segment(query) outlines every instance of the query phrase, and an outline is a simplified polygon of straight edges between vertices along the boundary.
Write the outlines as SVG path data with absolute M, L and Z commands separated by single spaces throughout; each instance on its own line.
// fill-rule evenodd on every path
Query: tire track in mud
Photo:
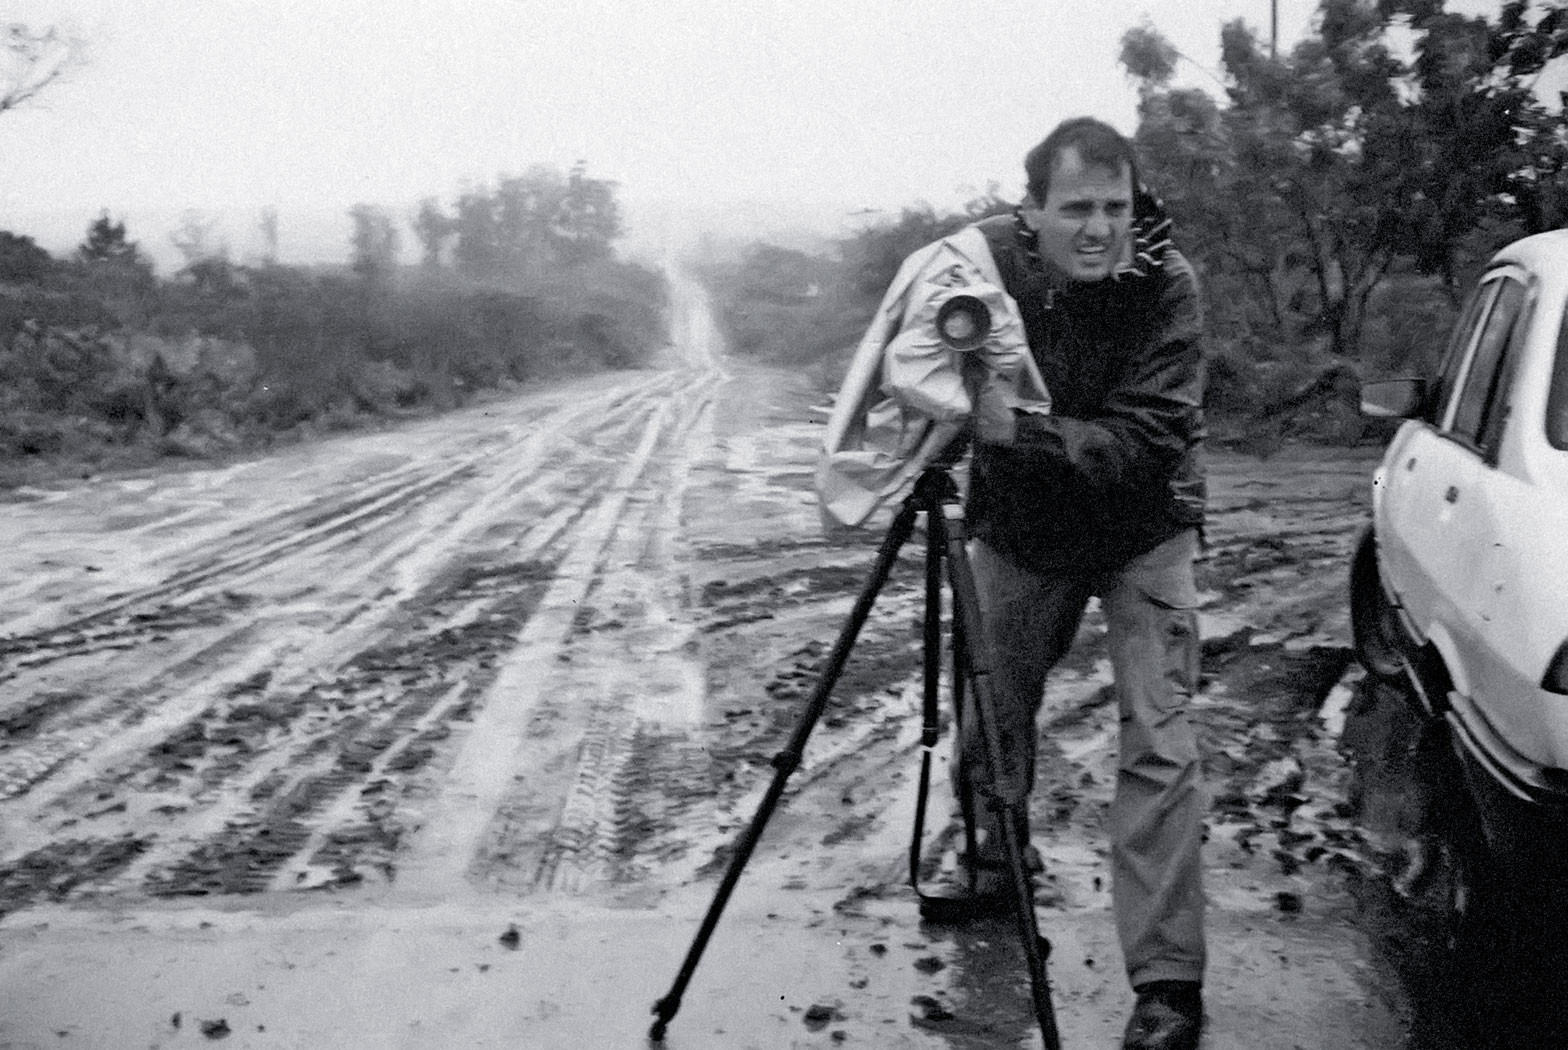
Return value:
M 527 620 L 553 576 L 553 564 L 542 560 L 467 572 L 427 611 L 427 622 L 403 634 L 396 643 L 361 652 L 337 678 L 289 699 L 274 697 L 264 709 L 271 712 L 332 707 L 351 714 L 313 727 L 308 714 L 290 719 L 284 730 L 293 736 L 285 745 L 273 741 L 265 750 L 270 760 L 245 766 L 237 783 L 206 776 L 200 794 L 241 803 L 240 807 L 212 805 L 199 825 L 211 829 L 193 849 L 183 842 L 170 843 L 165 855 L 145 857 L 139 865 L 150 889 L 160 895 L 298 888 L 354 883 L 372 874 L 389 877 L 393 853 L 403 832 L 397 805 L 402 795 L 398 782 L 416 775 L 436 757 L 436 746 L 466 719 L 517 623 Z M 465 607 L 486 590 L 496 595 L 480 615 L 457 627 L 438 614 L 444 606 Z M 243 721 L 259 704 L 230 713 L 230 721 Z M 341 845 L 356 840 L 362 848 L 345 857 Z M 504 578 L 504 590 L 492 584 Z
M 61 658 L 84 655 L 97 648 L 131 644 L 162 626 L 159 614 L 177 602 L 198 601 L 216 580 L 226 588 L 240 587 L 250 571 L 267 568 L 299 549 L 335 542 L 356 525 L 385 520 L 419 499 L 428 497 L 473 473 L 473 462 L 441 470 L 427 477 L 420 471 L 408 480 L 398 479 L 349 500 L 324 499 L 325 508 L 306 507 L 267 524 L 266 532 L 284 531 L 280 537 L 239 534 L 231 538 L 223 554 L 179 570 L 160 583 L 122 597 L 81 616 L 47 628 L 0 638 L 0 685 L 14 677 L 18 669 L 40 666 Z M 159 611 L 132 613 L 136 609 L 151 605 Z
M 61 660 L 90 658 L 102 650 L 128 650 L 147 643 L 179 645 L 175 635 L 193 628 L 225 628 L 241 613 L 266 616 L 269 610 L 255 608 L 257 602 L 238 589 L 259 572 L 284 572 L 303 551 L 325 545 L 329 549 L 349 536 L 349 529 L 391 525 L 418 498 L 431 495 L 436 482 L 446 486 L 472 471 L 472 463 L 442 472 L 433 482 L 416 484 L 413 488 L 398 486 L 369 500 L 350 500 L 350 508 L 344 515 L 315 510 L 305 511 L 315 530 L 294 540 L 264 538 L 235 555 L 213 558 L 192 569 L 178 572 L 157 587 L 117 601 L 48 632 L 40 647 L 46 655 L 34 661 L 23 661 L 9 672 L 14 679 L 21 669 L 44 666 Z M 109 709 L 116 698 L 154 692 L 167 693 L 183 667 L 204 668 L 215 648 L 242 643 L 252 625 L 242 624 L 232 639 L 196 639 L 194 651 L 174 655 L 144 683 L 102 694 L 94 711 L 82 713 L 94 717 L 102 731 L 107 729 Z M 29 778 L 7 777 L 0 757 L 0 795 L 18 793 L 30 785 Z M 72 644 L 71 636 L 84 637 L 82 626 L 107 622 L 95 644 Z M 81 749 L 83 725 L 68 726 Z M 25 648 L 31 639 L 7 639 L 14 648 Z M 127 611 L 145 603 L 155 603 L 149 611 Z M 50 645 L 50 639 L 67 638 L 64 645 Z M 0 741 L 0 756 L 5 752 L 8 741 Z M 50 714 L 67 714 L 66 708 L 56 708 Z
M 255 892 L 267 888 L 278 868 L 319 838 L 315 853 L 294 872 L 297 885 L 357 882 L 369 870 L 385 872 L 401 831 L 396 805 L 405 784 L 435 757 L 437 745 L 462 721 L 519 619 L 526 618 L 551 575 L 548 563 L 524 563 L 470 573 L 437 602 L 467 608 L 491 580 L 507 577 L 507 586 L 465 625 L 454 628 L 437 616 L 401 643 L 365 650 L 339 675 L 299 691 L 270 689 L 265 673 L 167 734 L 130 768 L 87 784 L 84 797 L 121 799 L 88 815 L 49 819 L 42 831 L 91 821 L 102 835 L 114 834 L 120 824 L 140 829 L 160 814 L 175 828 L 155 839 L 142 837 L 134 863 L 108 874 L 126 884 L 143 884 L 156 895 Z M 48 842 L 8 867 L 22 870 L 75 861 Z M 335 846 L 356 827 L 371 850 L 360 849 L 349 863 Z M 349 827 L 311 831 L 357 785 L 363 785 L 350 806 L 337 809 L 335 818 Z
M 494 853 L 499 867 L 517 872 L 524 890 L 580 892 L 604 886 L 654 889 L 706 873 L 728 847 L 723 841 L 765 789 L 772 755 L 795 720 L 828 650 L 824 641 L 799 641 L 820 634 L 822 605 L 846 608 L 869 567 L 869 547 L 861 540 L 838 544 L 814 536 L 782 535 L 753 543 L 678 544 L 664 557 L 638 561 L 636 578 L 623 571 L 588 598 L 591 614 L 571 651 L 574 665 L 624 667 L 668 660 L 678 647 L 649 640 L 649 621 L 678 620 L 686 640 L 680 649 L 686 677 L 652 672 L 635 681 L 597 679 L 597 693 L 562 682 L 565 696 L 582 695 L 587 710 L 581 748 L 550 751 L 551 726 L 538 726 L 541 741 L 530 765 L 542 770 L 509 798 Z M 913 755 L 918 746 L 918 720 L 911 722 L 905 684 L 918 669 L 908 584 L 889 586 L 838 687 L 789 796 L 825 777 L 864 776 Z M 753 498 L 777 501 L 780 451 L 792 456 L 815 435 L 804 427 L 785 450 L 759 449 L 750 441 L 716 441 L 711 434 L 687 447 L 711 449 L 678 469 L 723 472 Z M 759 627 L 789 641 L 772 673 L 737 684 L 717 680 L 714 669 L 760 663 L 761 656 L 724 651 Z M 652 537 L 685 536 L 683 498 L 667 499 Z M 684 720 L 658 716 L 664 692 L 704 701 Z M 571 784 L 554 811 L 540 799 L 553 779 Z M 686 578 L 681 594 L 665 585 L 663 602 L 646 600 L 661 578 Z M 810 475 L 794 472 L 795 485 Z
M 495 455 L 495 449 L 470 450 L 458 463 L 436 468 L 416 467 L 373 480 L 350 497 L 322 497 L 219 539 L 220 553 L 177 568 L 157 584 L 115 598 L 69 620 L 26 631 L 26 624 L 49 617 L 47 610 L 22 619 L 24 630 L 0 636 L 0 685 L 23 669 L 43 666 L 55 660 L 85 655 L 101 648 L 127 648 L 152 635 L 176 628 L 186 607 L 217 594 L 239 591 L 253 573 L 272 571 L 277 564 L 306 549 L 326 549 L 362 538 L 364 531 L 395 522 L 415 505 L 475 479 L 481 462 Z M 675 381 L 661 376 L 645 389 L 629 391 L 603 407 L 613 424 L 600 434 L 583 422 L 586 411 L 558 412 L 558 419 L 505 451 L 525 464 L 536 456 L 542 437 L 556 438 L 572 424 L 580 427 L 589 439 L 613 450 L 624 435 L 616 425 L 636 429 L 640 417 L 665 396 Z M 505 483 L 514 491 L 535 481 L 540 471 L 531 469 Z
M 196 602 L 180 619 L 184 626 L 224 629 L 242 612 L 246 618 L 232 633 L 215 641 L 198 633 L 187 652 L 175 651 L 142 681 L 99 694 L 95 703 L 53 733 L 55 740 L 35 741 L 24 773 L 0 743 L 0 797 L 21 794 L 61 763 L 88 752 L 101 765 L 124 752 L 155 745 L 134 727 L 146 721 L 147 703 L 156 700 L 162 711 L 194 716 L 206 694 L 231 687 L 254 673 L 255 665 L 282 670 L 291 662 L 308 674 L 350 656 L 367 630 L 344 632 L 342 620 L 322 625 L 337 639 L 314 638 L 304 643 L 286 636 L 261 647 L 252 642 L 262 627 L 287 627 L 288 619 L 319 620 L 312 610 L 295 603 L 269 608 L 244 595 L 224 588 L 215 598 Z M 384 571 L 406 568 L 410 562 L 422 563 L 403 591 L 411 591 L 440 565 L 420 556 L 421 548 L 429 546 L 424 534 L 439 527 L 449 542 L 437 547 L 439 561 L 454 542 L 459 542 L 475 528 L 467 523 L 477 510 L 481 526 L 496 501 L 487 493 L 426 528 L 412 528 L 404 539 L 384 547 L 378 557 L 344 574 L 347 587 L 321 597 L 315 604 L 330 611 L 345 605 L 364 615 L 369 633 L 381 630 L 375 611 L 395 605 L 401 594 L 382 589 L 381 601 L 366 602 L 351 593 L 354 585 Z M 210 669 L 224 650 L 241 651 L 246 657 L 239 665 L 220 671 L 215 682 Z M 267 565 L 274 574 L 312 576 L 297 569 L 298 556 L 307 548 L 295 547 L 295 560 L 280 559 Z M 137 616 L 166 629 L 181 611 L 164 608 Z M 56 788 L 57 795 L 79 785 L 69 778 Z M 378 523 L 387 528 L 400 522 L 386 517 Z M 150 640 L 168 641 L 166 634 Z
M 573 544 L 562 538 L 599 502 L 614 501 L 614 481 L 582 454 L 597 446 L 597 458 L 613 457 L 618 443 L 654 430 L 669 391 L 684 384 L 680 377 L 660 377 L 619 398 L 618 426 L 598 427 L 596 405 L 575 405 L 540 437 L 506 448 L 516 466 L 444 520 L 464 522 L 463 508 L 492 503 L 491 511 L 538 508 L 520 540 L 505 526 L 502 547 L 453 558 L 466 540 L 496 539 L 498 515 L 479 513 L 458 530 L 415 530 L 442 538 L 436 553 L 372 548 L 372 562 L 384 570 L 408 569 L 404 588 L 433 577 L 419 593 L 366 616 L 355 634 L 373 643 L 349 653 L 337 675 L 319 673 L 324 662 L 305 651 L 295 666 L 315 670 L 314 680 L 284 681 L 272 673 L 286 664 L 275 648 L 237 674 L 200 677 L 208 694 L 169 730 L 148 729 L 134 747 L 75 746 L 57 760 L 34 761 L 23 782 L 0 780 L 22 796 L 79 754 L 94 758 L 72 777 L 0 815 L 1 829 L 31 829 L 29 836 L 7 836 L 7 856 L 0 860 L 0 912 L 40 899 L 71 870 L 70 893 L 143 885 L 154 894 L 254 892 L 270 888 L 340 885 L 389 873 L 409 820 L 407 790 L 444 751 L 442 741 L 473 714 L 502 657 L 535 610 Z M 93 727 L 85 694 L 58 690 L 14 708 L 3 743 L 15 770 L 38 758 L 50 722 L 74 711 L 77 730 Z M 245 551 L 188 574 L 155 592 L 160 598 L 200 575 L 199 587 L 215 578 L 215 565 L 249 570 L 263 559 Z M 304 544 L 263 545 L 278 572 L 297 571 Z M 468 463 L 442 471 L 459 500 L 485 451 Z M 544 507 L 553 489 L 576 500 L 570 509 Z M 63 830 L 91 826 L 93 838 L 62 839 Z M 327 610 L 340 603 L 329 595 L 317 599 Z M 353 521 L 321 532 L 353 532 Z M 535 547 L 530 559 L 517 559 L 519 547 Z M 133 848 L 109 848 L 125 834 Z M 62 669 L 88 661 L 61 658 Z
M 606 561 L 620 568 L 590 592 L 569 651 L 571 662 L 533 718 L 531 753 L 518 766 L 539 772 L 523 779 L 502 805 L 502 818 L 488 848 L 491 878 L 525 890 L 573 892 L 689 878 L 711 862 L 717 836 L 735 825 L 735 807 L 753 801 L 763 788 L 741 774 L 744 764 L 767 764 L 759 749 L 781 742 L 783 725 L 768 717 L 747 725 L 757 707 L 733 708 L 714 720 L 711 703 L 717 691 L 707 672 L 726 658 L 711 651 L 746 624 L 766 623 L 826 599 L 837 602 L 846 583 L 859 584 L 864 566 L 806 564 L 781 572 L 767 555 L 774 550 L 805 551 L 808 562 L 844 554 L 816 538 L 699 547 L 671 541 L 683 533 L 687 479 L 717 444 L 707 418 L 700 438 L 679 444 L 698 453 L 681 457 L 669 468 L 681 479 L 665 487 L 666 496 L 626 523 Z M 898 714 L 884 703 L 859 727 L 814 745 L 803 781 L 809 783 L 818 770 L 862 758 L 864 749 L 898 734 Z M 826 647 L 812 643 L 785 657 L 778 677 L 754 685 L 776 705 L 790 703 L 820 662 Z M 771 492 L 774 476 L 759 468 L 751 448 L 721 450 L 719 469 Z M 879 640 L 866 639 L 871 675 L 862 682 L 851 669 L 838 693 L 859 698 L 889 687 L 877 655 Z M 890 644 L 901 658 L 909 650 L 907 639 Z M 907 676 L 910 663 L 898 658 L 898 677 Z M 841 728 L 840 715 L 830 714 L 826 721 Z
M 586 667 L 592 685 L 570 681 L 582 675 L 563 672 L 565 690 L 590 694 L 586 723 L 560 813 L 540 857 L 532 863 L 535 888 L 578 888 L 604 881 L 624 854 L 629 828 L 640 822 L 641 800 L 657 798 L 659 790 L 644 769 L 650 724 L 656 719 L 686 725 L 700 717 L 700 671 L 692 656 L 693 631 L 678 583 L 676 540 L 693 447 L 712 409 L 710 393 L 694 404 L 671 434 L 662 461 L 650 464 L 643 491 L 633 498 L 604 551 L 605 571 L 599 574 L 573 619 L 570 637 L 572 663 Z M 491 852 L 510 850 L 492 845 Z
M 507 850 L 495 848 L 495 815 L 517 783 L 535 769 L 528 738 L 542 717 L 561 712 L 557 692 L 562 666 L 578 656 L 564 647 L 581 626 L 589 595 L 608 574 L 625 573 L 622 557 L 627 543 L 649 543 L 641 533 L 648 505 L 657 505 L 667 494 L 665 461 L 681 455 L 692 426 L 707 411 L 714 373 L 687 376 L 685 388 L 663 403 L 643 430 L 641 443 L 619 470 L 604 499 L 589 513 L 577 531 L 538 616 L 530 621 L 517 639 L 453 765 L 453 774 L 431 807 L 429 829 L 410 849 L 400 885 L 412 895 L 428 895 L 447 888 L 471 874 L 490 875 Z M 614 756 L 621 751 L 602 714 L 580 739 L 584 754 L 599 757 L 572 779 L 577 810 L 595 810 L 608 785 L 615 783 Z M 585 843 L 591 839 L 591 830 L 576 836 Z M 572 838 L 570 831 L 561 831 L 561 842 Z
M 353 571 L 350 582 L 369 579 L 381 573 L 413 576 L 377 602 L 353 601 L 327 593 L 312 605 L 329 610 L 347 604 L 373 621 L 377 610 L 416 590 L 419 583 L 433 569 L 418 552 L 429 546 L 427 533 L 447 534 L 447 543 L 435 545 L 436 559 L 446 557 L 446 550 L 470 531 L 463 519 L 477 517 L 482 525 L 497 503 L 530 493 L 543 512 L 553 502 L 550 491 L 539 485 L 541 472 L 537 465 L 541 437 L 556 438 L 571 424 L 581 425 L 586 411 L 581 409 L 515 445 L 508 453 L 524 467 L 464 504 L 452 517 L 432 519 L 425 528 L 407 529 L 407 537 L 384 548 L 379 557 Z M 120 625 L 109 629 L 116 640 L 102 647 L 116 652 L 149 642 L 167 643 L 178 630 L 194 627 L 222 627 L 239 613 L 266 616 L 270 610 L 253 608 L 255 602 L 239 590 L 242 578 L 223 578 L 187 597 L 186 606 L 159 604 L 152 609 L 120 616 Z M 305 541 L 327 539 L 329 543 L 365 539 L 369 528 L 405 526 L 409 506 L 385 499 L 383 495 L 374 500 L 352 500 L 352 520 L 367 503 L 375 504 L 382 514 L 375 521 L 359 522 L 361 530 L 349 534 L 356 521 L 343 521 L 313 507 L 303 512 L 319 528 L 317 533 L 293 543 L 265 537 L 255 545 L 277 556 L 265 563 L 255 550 L 242 552 L 239 556 L 208 560 L 256 573 L 266 570 L 275 576 L 298 575 L 298 558 L 310 548 Z M 91 749 L 98 741 L 82 738 L 83 725 L 89 716 L 101 723 L 116 694 L 99 693 L 96 709 L 85 713 L 71 727 L 77 749 Z M 32 703 L 20 716 L 36 737 L 50 715 L 66 714 L 70 705 Z M 217 570 L 209 563 L 193 571 L 176 573 L 173 579 L 154 589 L 154 595 L 166 598 L 192 577 L 212 581 Z M 185 664 L 207 664 L 216 644 L 201 638 L 198 648 L 180 658 L 171 657 L 166 666 L 170 671 Z M 0 758 L 0 795 L 17 793 L 40 774 L 35 761 L 31 777 L 7 775 Z M 175 686 L 163 680 L 162 668 L 150 680 L 116 692 L 126 695 L 156 692 L 166 694 Z M 562 497 L 580 496 L 597 482 L 594 469 L 582 470 Z M 295 662 L 313 668 L 334 656 L 308 648 Z M 448 481 L 472 475 L 476 460 L 472 459 L 441 473 Z M 641 391 L 620 399 L 628 410 L 654 402 L 657 398 Z M 39 662 L 72 657 L 92 657 L 92 647 L 79 647 Z M 112 612 L 98 609 L 79 620 L 102 621 Z M 241 647 L 243 636 L 232 639 L 234 648 Z M 268 533 L 276 531 L 271 520 L 264 525 Z M 282 517 L 287 523 L 297 516 L 292 512 Z M 342 623 L 332 622 L 328 629 L 339 630 Z M 114 604 L 123 609 L 131 598 Z M 8 741 L 0 740 L 0 755 Z
M 708 670 L 708 710 L 700 743 L 711 769 L 708 790 L 683 826 L 666 826 L 648 841 L 680 843 L 683 863 L 660 873 L 664 883 L 714 877 L 727 865 L 737 835 L 774 778 L 773 757 L 798 725 L 829 650 L 870 572 L 881 533 L 876 529 L 823 534 L 811 474 L 822 432 L 807 408 L 817 394 L 802 382 L 791 389 L 766 379 L 749 381 L 730 413 L 764 421 L 764 426 L 741 425 L 722 435 L 721 454 L 703 465 L 709 475 L 703 497 L 689 516 L 691 593 Z M 792 857 L 786 888 L 803 888 L 812 881 L 837 887 L 892 878 L 906 844 L 893 842 L 912 813 L 911 772 L 918 770 L 923 592 L 922 543 L 910 542 L 877 600 L 826 703 L 763 843 L 767 857 Z M 727 522 L 727 504 L 748 508 L 760 524 L 739 534 Z
M 574 600 L 575 608 L 561 635 L 536 639 L 539 680 L 531 693 L 508 705 L 524 722 L 511 746 L 512 783 L 484 785 L 486 805 L 471 806 L 471 813 L 496 812 L 483 830 L 477 817 L 450 856 L 472 859 L 473 871 L 487 880 L 539 889 L 585 889 L 620 876 L 656 810 L 668 818 L 683 806 L 649 766 L 679 754 L 678 771 L 688 778 L 701 769 L 701 756 L 692 750 L 682 729 L 701 717 L 702 681 L 695 636 L 681 580 L 678 535 L 693 457 L 709 449 L 715 390 L 728 378 L 715 357 L 716 339 L 700 288 L 678 281 L 674 329 L 698 378 L 675 401 L 668 433 L 628 467 L 627 497 L 601 534 L 590 531 L 590 543 L 598 544 L 597 561 Z

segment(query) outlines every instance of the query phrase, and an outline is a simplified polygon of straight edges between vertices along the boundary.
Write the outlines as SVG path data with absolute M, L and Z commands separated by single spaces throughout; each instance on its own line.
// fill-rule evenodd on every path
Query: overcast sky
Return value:
M 1193 61 L 1185 76 L 1198 83 L 1216 66 L 1220 24 L 1239 15 L 1267 36 L 1269 0 L 826 0 L 8 0 L 0 20 L 72 25 L 89 45 L 87 63 L 28 107 L 0 115 L 0 227 L 31 233 L 51 248 L 75 240 L 100 208 L 125 218 L 146 246 L 166 255 L 170 217 L 189 207 L 223 215 L 231 227 L 268 204 L 281 209 L 287 257 L 291 217 L 337 215 L 354 202 L 381 203 L 401 215 L 424 195 L 450 201 L 462 187 L 542 163 L 565 169 L 581 158 L 593 175 L 617 180 L 635 227 L 649 200 L 764 202 L 780 214 L 897 207 L 923 198 L 943 207 L 974 195 L 995 179 L 1009 196 L 1021 190 L 1020 156 L 1062 117 L 1091 113 L 1131 132 L 1135 97 L 1116 61 L 1119 35 L 1146 16 Z M 1301 37 L 1316 5 L 1306 0 L 1279 0 L 1282 47 Z M 1450 9 L 1496 11 L 1498 2 L 1450 0 Z M 293 247 L 303 255 L 311 238 L 300 232 Z M 236 228 L 229 236 L 242 246 L 252 232 Z

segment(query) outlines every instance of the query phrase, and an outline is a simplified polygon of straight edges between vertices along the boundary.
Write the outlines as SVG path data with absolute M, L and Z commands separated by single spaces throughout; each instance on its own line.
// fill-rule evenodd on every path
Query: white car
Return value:
M 1488 840 L 1512 853 L 1526 837 L 1543 847 L 1537 817 L 1555 827 L 1568 818 L 1568 315 L 1568 231 L 1555 231 L 1518 240 L 1493 256 L 1465 305 L 1436 376 L 1369 382 L 1361 388 L 1364 413 L 1405 418 L 1373 478 L 1372 521 L 1354 557 L 1351 583 L 1352 619 L 1358 656 L 1374 677 L 1404 679 L 1427 715 L 1446 720 L 1471 782 Z M 1559 839 L 1550 850 L 1568 857 L 1568 845 Z

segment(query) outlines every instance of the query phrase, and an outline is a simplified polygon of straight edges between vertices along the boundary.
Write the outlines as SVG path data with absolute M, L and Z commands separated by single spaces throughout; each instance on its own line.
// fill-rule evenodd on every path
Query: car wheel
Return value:
M 1403 644 L 1403 627 L 1383 588 L 1378 570 L 1375 536 L 1369 528 L 1364 534 L 1353 558 L 1350 589 L 1352 635 L 1356 656 L 1371 676 L 1382 679 L 1405 679 L 1405 652 Z

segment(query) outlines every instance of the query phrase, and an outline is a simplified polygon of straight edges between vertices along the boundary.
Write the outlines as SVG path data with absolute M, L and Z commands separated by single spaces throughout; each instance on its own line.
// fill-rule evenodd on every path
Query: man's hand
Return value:
M 976 440 L 995 445 L 1010 446 L 1015 441 L 1016 430 L 1014 381 L 987 370 L 979 385 L 975 398 L 974 424 Z

